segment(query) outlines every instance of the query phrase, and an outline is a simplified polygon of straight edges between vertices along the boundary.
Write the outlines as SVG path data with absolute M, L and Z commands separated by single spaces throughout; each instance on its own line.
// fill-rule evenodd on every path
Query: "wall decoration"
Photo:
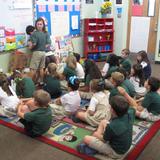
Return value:
M 81 0 L 36 0 L 35 3 L 35 10 L 36 18 L 42 17 L 46 19 L 48 32 L 50 33 L 52 37 L 59 36 L 65 36 L 70 35 L 74 37 L 75 36 L 80 35 L 80 8 Z M 93 0 L 89 2 L 93 2 Z
M 33 25 L 34 18 L 33 13 L 33 0 L 4 0 L 6 1 L 1 0 L 0 3 L 1 8 L 0 11 L 0 17 L 1 21 L 0 26 L 0 50 L 1 52 L 6 51 L 17 49 L 18 46 L 16 42 L 17 42 L 17 36 L 15 35 L 23 34 L 23 38 L 26 39 L 25 33 L 25 29 L 27 25 Z M 21 47 L 26 47 L 23 45 L 21 45 Z
M 116 0 L 116 4 L 122 4 L 122 0 Z
M 132 0 L 132 16 L 142 16 L 143 14 L 143 0 Z
M 93 4 L 95 2 L 92 0 L 86 0 L 86 4 Z
M 26 44 L 26 38 L 25 34 L 20 34 L 16 35 L 16 44 L 17 48 L 23 48 Z
M 122 7 L 118 7 L 116 8 L 117 12 L 117 18 L 121 18 L 122 14 Z

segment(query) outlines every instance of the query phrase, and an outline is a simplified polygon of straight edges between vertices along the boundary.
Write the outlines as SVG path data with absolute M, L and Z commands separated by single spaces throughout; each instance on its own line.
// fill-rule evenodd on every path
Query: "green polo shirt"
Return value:
M 104 133 L 103 138 L 107 143 L 108 141 L 110 145 L 115 152 L 119 154 L 123 154 L 126 153 L 129 149 L 131 145 L 132 141 L 132 136 L 133 124 L 135 116 L 135 111 L 132 107 L 131 109 L 129 109 L 127 114 L 126 114 L 121 117 L 117 117 L 111 120 L 111 121 L 107 126 Z
M 66 78 L 67 81 L 69 78 L 69 77 L 74 76 L 76 76 L 76 71 L 73 69 L 66 66 L 64 69 L 63 73 Z
M 143 101 L 142 102 L 142 106 L 147 109 L 147 110 L 155 115 L 156 115 L 160 114 L 160 95 L 156 92 L 148 92 L 145 96 Z
M 56 78 L 52 76 L 46 76 L 44 80 L 45 84 L 43 88 L 44 90 L 48 92 L 51 96 L 51 98 L 56 98 L 61 96 L 62 91 L 61 90 L 60 81 Z
M 135 89 L 132 83 L 127 79 L 126 78 L 122 84 L 125 86 L 126 86 L 127 90 L 128 88 L 129 94 L 132 98 L 133 97 L 134 97 L 136 93 L 135 90 Z
M 45 133 L 45 132 L 49 130 L 52 120 L 52 115 L 51 108 L 49 107 L 45 108 L 47 107 L 43 107 L 39 108 L 31 112 L 29 112 L 24 115 L 24 120 L 29 123 L 32 127 L 31 129 L 30 127 L 30 129 L 32 133 L 32 134 L 37 135 L 41 135 Z
M 24 86 L 23 91 L 23 93 L 21 93 L 21 92 L 18 88 L 18 84 L 16 87 L 16 93 L 18 96 L 22 96 L 24 98 L 28 98 L 32 97 L 35 90 L 35 85 L 32 79 L 28 77 L 26 77 L 22 79 L 22 82 Z
M 33 48 L 33 51 L 46 51 L 46 45 L 49 44 L 50 45 L 51 44 L 51 40 L 49 35 L 48 32 L 46 32 L 34 31 L 32 35 L 30 37 L 31 42 L 36 46 Z
M 121 95 L 118 90 L 116 86 L 115 88 L 113 88 L 110 90 L 110 94 L 109 99 L 114 96 L 119 95 Z M 123 84 L 121 84 L 120 87 L 124 88 L 127 93 L 129 94 L 129 91 L 127 87 Z
M 91 79 L 89 74 L 88 74 L 85 79 L 85 85 L 89 86 Z
M 121 64 L 124 69 L 129 73 L 130 73 L 131 69 L 131 60 L 130 62 L 129 58 L 125 58 L 127 59 L 123 59 L 120 64 Z
M 117 66 L 114 66 L 110 67 L 106 75 L 106 78 L 111 77 L 111 75 L 112 73 L 117 71 L 118 67 Z

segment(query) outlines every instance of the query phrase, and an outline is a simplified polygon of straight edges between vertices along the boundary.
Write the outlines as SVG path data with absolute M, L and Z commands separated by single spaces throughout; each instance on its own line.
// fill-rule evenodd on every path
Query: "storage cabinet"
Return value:
M 108 54 L 113 52 L 113 48 L 114 32 L 114 23 L 113 18 L 93 18 L 89 19 L 85 19 L 84 22 L 84 54 L 85 58 L 87 58 L 92 59 L 97 61 L 100 60 L 104 60 Z

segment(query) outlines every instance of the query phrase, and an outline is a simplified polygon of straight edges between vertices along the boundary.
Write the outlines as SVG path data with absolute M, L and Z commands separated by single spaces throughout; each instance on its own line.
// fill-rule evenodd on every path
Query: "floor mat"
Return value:
M 80 143 L 81 143 L 85 135 L 91 135 L 95 128 L 89 126 L 85 124 L 79 123 L 74 123 L 71 119 L 67 118 L 62 119 L 64 120 L 53 120 L 52 125 L 48 132 L 42 136 L 36 139 L 51 145 L 69 153 L 73 154 L 84 159 L 90 160 L 94 160 L 97 158 L 88 156 L 81 154 L 76 151 L 76 146 Z M 127 160 L 135 160 L 145 147 L 148 142 L 153 138 L 154 134 L 156 134 L 160 127 L 160 121 L 157 122 L 153 124 L 149 122 L 142 121 L 136 120 L 133 129 L 133 134 L 132 145 L 129 151 L 126 155 L 124 159 Z M 17 117 L 5 118 L 0 117 L 0 124 L 1 124 L 8 127 L 20 132 L 25 133 L 22 124 L 19 122 Z M 95 156 L 98 157 L 102 157 L 99 159 L 106 159 L 106 156 L 100 155 L 102 156 Z
M 144 121 L 136 121 L 134 126 L 133 135 L 132 145 L 129 152 L 128 153 L 124 159 L 127 160 L 136 160 L 138 156 L 139 156 L 146 146 L 155 135 L 160 129 L 160 121 L 158 121 L 154 123 L 152 123 Z

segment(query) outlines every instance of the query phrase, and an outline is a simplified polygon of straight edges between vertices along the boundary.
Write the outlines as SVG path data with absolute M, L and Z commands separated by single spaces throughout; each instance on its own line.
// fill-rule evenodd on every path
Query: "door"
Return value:
M 160 4 L 160 0 L 155 0 L 155 15 L 151 17 L 149 17 L 150 19 L 150 24 L 148 26 L 149 28 L 148 29 L 149 31 L 147 36 L 148 38 L 148 42 L 147 42 L 148 44 L 146 49 L 148 53 L 153 54 L 155 54 L 156 46 L 157 34 L 158 24 L 159 8 Z M 131 41 L 131 20 L 133 15 L 132 11 L 133 7 L 132 6 L 134 2 L 135 4 L 135 0 L 130 0 L 129 6 L 128 19 L 128 26 L 127 43 L 127 48 L 129 48 Z M 149 0 L 141 0 L 141 4 L 143 8 L 142 12 L 140 16 L 137 17 L 141 18 L 139 17 L 145 18 L 143 17 L 148 17 L 148 14 Z M 151 2 L 153 2 L 153 0 L 150 1 Z M 138 9 L 137 11 L 139 11 Z

